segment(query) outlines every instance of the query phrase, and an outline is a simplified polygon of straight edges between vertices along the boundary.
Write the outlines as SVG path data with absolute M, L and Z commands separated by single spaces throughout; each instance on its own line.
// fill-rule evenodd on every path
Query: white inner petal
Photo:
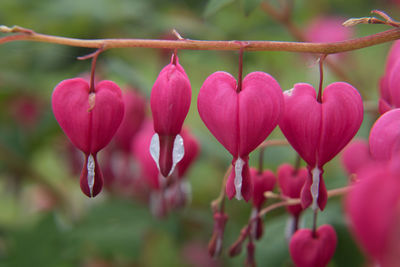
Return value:
M 240 157 L 236 160 L 235 165 L 235 177 L 234 182 L 236 193 L 235 197 L 237 200 L 241 200 L 242 198 L 241 190 L 242 188 L 242 179 L 243 181 L 242 174 L 243 167 L 245 163 Z
M 284 95 L 291 96 L 293 92 L 293 87 L 292 89 L 286 90 L 282 93 L 286 94 Z
M 149 149 L 151 155 L 153 159 L 156 163 L 158 170 L 160 170 L 159 164 L 160 148 L 160 143 L 159 136 L 156 132 L 152 137 Z
M 173 164 L 169 173 L 168 176 L 170 176 L 173 172 L 177 164 L 183 159 L 184 155 L 184 143 L 183 138 L 179 135 L 177 135 L 174 141 L 172 157 L 173 157 Z
M 88 158 L 87 167 L 87 178 L 88 186 L 90 190 L 90 195 L 93 196 L 93 191 L 95 172 L 95 162 L 93 156 L 90 154 Z
M 318 205 L 317 203 L 319 192 L 319 180 L 321 172 L 321 170 L 317 167 L 315 167 L 312 171 L 312 177 L 311 194 L 313 199 L 312 204 L 312 208 L 314 211 L 318 209 Z

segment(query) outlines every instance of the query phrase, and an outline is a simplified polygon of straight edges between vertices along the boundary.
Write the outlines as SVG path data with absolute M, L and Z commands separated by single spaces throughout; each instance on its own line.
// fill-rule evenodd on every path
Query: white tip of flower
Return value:
M 242 175 L 243 165 L 244 167 L 245 163 L 240 157 L 236 160 L 235 165 L 235 177 L 234 182 L 236 193 L 235 197 L 237 200 L 241 200 L 242 198 L 242 192 L 241 194 L 242 186 L 242 179 L 243 181 Z
M 93 194 L 93 190 L 95 178 L 95 162 L 93 156 L 90 154 L 88 158 L 87 165 L 87 178 L 88 186 L 90 191 L 90 195 L 92 198 Z
M 311 191 L 312 199 L 313 199 L 312 204 L 312 208 L 315 212 L 318 208 L 318 204 L 317 203 L 319 192 L 319 185 L 321 170 L 317 167 L 316 167 L 311 171 L 312 173 L 312 178 Z
M 149 149 L 151 155 L 157 166 L 158 170 L 160 170 L 159 164 L 160 148 L 160 143 L 159 136 L 156 132 L 152 137 Z
M 173 147 L 173 151 L 172 155 L 173 159 L 173 164 L 169 173 L 168 176 L 170 176 L 173 172 L 177 164 L 183 159 L 184 155 L 184 142 L 182 137 L 178 134 L 175 138 Z
M 290 96 L 293 94 L 293 87 L 292 89 L 286 90 L 283 92 L 285 95 Z

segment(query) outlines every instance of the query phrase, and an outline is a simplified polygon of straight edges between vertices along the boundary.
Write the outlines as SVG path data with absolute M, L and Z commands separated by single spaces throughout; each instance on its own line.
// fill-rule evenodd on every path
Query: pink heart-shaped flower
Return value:
M 262 204 L 266 201 L 266 199 L 264 195 L 264 193 L 268 191 L 272 191 L 274 189 L 276 182 L 276 178 L 273 172 L 269 170 L 266 170 L 261 173 L 256 169 L 254 168 L 250 168 L 250 176 L 252 180 L 253 188 L 253 194 L 252 198 L 253 206 L 258 209 L 261 209 Z
M 216 138 L 233 156 L 235 167 L 240 165 L 237 172 L 238 174 L 242 173 L 240 166 L 247 166 L 242 161 L 269 135 L 276 126 L 283 110 L 283 100 L 281 88 L 277 82 L 268 74 L 261 72 L 254 72 L 247 75 L 243 80 L 241 92 L 237 92 L 237 84 L 235 78 L 228 73 L 224 72 L 216 72 L 208 77 L 201 88 L 198 97 L 198 109 L 200 116 L 207 127 Z M 230 190 L 227 195 L 231 198 L 234 196 Z M 247 201 L 252 195 L 248 195 L 244 197 Z M 235 191 L 240 191 L 238 186 L 234 186 Z M 240 198 L 240 192 L 236 192 L 238 198 Z M 236 179 L 238 185 L 242 183 Z M 235 164 L 239 160 L 240 164 Z M 247 184 L 245 188 L 250 188 Z M 231 184 L 234 180 L 230 179 Z
M 347 173 L 352 174 L 358 173 L 363 167 L 372 163 L 373 161 L 370 151 L 368 142 L 363 139 L 359 139 L 353 141 L 344 148 L 341 158 L 342 164 L 347 172 Z
M 94 93 L 90 93 L 89 83 L 81 78 L 75 78 L 62 81 L 54 89 L 52 96 L 52 106 L 55 117 L 64 132 L 75 146 L 85 153 L 86 159 L 81 175 L 81 188 L 84 193 L 90 197 L 96 196 L 101 190 L 103 181 L 100 168 L 98 166 L 96 156 L 98 151 L 105 147 L 111 140 L 118 128 L 122 120 L 124 113 L 124 104 L 122 98 L 121 91 L 117 85 L 110 81 L 102 81 L 96 84 Z
M 296 171 L 292 165 L 286 163 L 279 166 L 277 172 L 278 183 L 280 188 L 283 195 L 294 199 L 299 198 L 302 189 L 309 175 L 307 168 L 300 168 Z M 293 216 L 298 217 L 303 210 L 302 206 L 300 204 L 296 205 L 286 206 L 287 209 Z
M 373 158 L 377 160 L 389 160 L 396 153 L 400 152 L 400 129 L 399 125 L 400 121 L 400 109 L 394 109 L 384 114 L 376 121 L 371 130 L 369 138 L 370 151 Z
M 311 229 L 301 229 L 297 231 L 292 237 L 289 246 L 290 254 L 293 261 L 297 267 L 323 267 L 327 265 L 333 256 L 336 248 L 337 242 L 337 237 L 335 231 L 333 227 L 329 225 L 321 225 L 317 230 L 314 237 Z
M 399 154 L 390 161 L 377 165 L 371 165 L 358 173 L 359 182 L 354 184 L 352 189 L 348 194 L 345 202 L 346 212 L 350 220 L 351 229 L 357 240 L 370 260 L 379 262 L 378 266 L 398 266 L 400 259 L 399 251 L 400 243 L 399 229 L 398 225 L 400 221 L 400 212 L 399 208 L 400 204 L 400 174 Z M 384 116 L 389 113 L 385 113 Z
M 284 93 L 285 105 L 285 110 L 279 125 L 283 133 L 292 146 L 307 163 L 312 174 L 311 178 L 314 189 L 310 192 L 303 191 L 306 195 L 313 194 L 313 208 L 316 208 L 320 182 L 324 164 L 329 161 L 351 140 L 358 130 L 363 120 L 363 105 L 361 97 L 357 90 L 348 83 L 340 82 L 336 82 L 327 86 L 324 91 L 322 97 L 322 103 L 318 103 L 315 90 L 311 85 L 302 83 L 294 85 L 294 88 Z M 326 204 L 321 201 L 318 205 L 322 210 Z M 302 205 L 306 208 L 307 204 L 303 201 Z M 305 189 L 310 191 L 310 187 Z

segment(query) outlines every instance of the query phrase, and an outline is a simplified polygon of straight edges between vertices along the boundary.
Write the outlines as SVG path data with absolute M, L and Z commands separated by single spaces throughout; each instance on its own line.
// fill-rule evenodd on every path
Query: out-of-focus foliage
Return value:
M 80 61 L 76 58 L 94 51 L 88 49 L 29 42 L 13 42 L 0 46 L 0 266 L 201 266 L 197 258 L 207 258 L 206 247 L 212 232 L 213 222 L 209 202 L 218 196 L 223 175 L 232 158 L 207 130 L 197 114 L 196 97 L 203 81 L 213 72 L 221 70 L 237 75 L 237 53 L 212 51 L 179 51 L 180 62 L 190 78 L 193 92 L 192 104 L 185 123 L 200 140 L 203 151 L 187 177 L 192 186 L 192 202 L 184 209 L 173 213 L 163 220 L 152 217 L 147 206 L 139 201 L 104 190 L 97 199 L 89 199 L 80 192 L 77 174 L 72 174 L 65 148 L 66 138 L 52 115 L 50 102 L 52 90 L 61 80 L 78 76 L 90 70 L 90 61 Z M 0 5 L 0 23 L 8 26 L 17 25 L 43 33 L 79 38 L 172 38 L 170 32 L 175 28 L 185 38 L 193 39 L 240 40 L 294 40 L 284 27 L 265 14 L 259 7 L 260 0 L 231 0 L 217 1 L 175 0 L 171 1 L 153 0 L 1 0 Z M 130 84 L 149 96 L 152 85 L 161 69 L 169 60 L 170 52 L 143 48 L 109 50 L 101 55 L 98 62 L 98 75 L 113 80 L 123 87 Z M 244 54 L 244 74 L 257 70 L 268 72 L 277 79 L 283 90 L 290 89 L 296 82 L 307 82 L 317 87 L 319 80 L 318 68 L 314 58 L 299 54 L 283 52 L 249 52 Z M 387 10 L 395 19 L 400 17 L 400 7 L 388 1 L 337 0 L 331 1 L 300 1 L 294 0 L 293 21 L 302 31 L 316 16 L 335 15 L 345 18 L 367 16 L 372 9 Z M 348 53 L 348 59 L 337 62 L 366 100 L 377 101 L 377 82 L 383 71 L 384 63 L 389 43 Z M 282 209 L 267 216 L 265 223 L 265 234 L 256 247 L 256 259 L 260 266 L 291 266 L 284 230 L 288 215 Z M 347 229 L 340 198 L 330 200 L 327 208 L 319 217 L 319 224 L 330 223 L 336 228 L 339 240 L 337 251 L 330 266 L 362 266 L 363 260 Z M 225 248 L 234 242 L 250 214 L 250 205 L 233 200 L 227 203 L 226 212 L 230 215 L 225 234 Z M 284 162 L 295 163 L 295 154 L 290 147 L 273 147 L 266 150 L 264 166 L 275 171 L 278 165 Z M 325 167 L 327 189 L 345 185 L 348 179 L 335 159 Z M 245 255 L 230 260 L 224 252 L 221 259 L 214 262 L 216 266 L 242 266 Z M 386 26 L 360 25 L 355 30 L 358 37 L 384 30 Z M 366 137 L 375 117 L 367 113 L 359 136 Z M 326 68 L 325 85 L 339 79 Z M 276 130 L 269 138 L 282 138 L 280 131 Z M 308 213 L 303 219 L 309 227 L 312 217 Z M 256 165 L 258 152 L 254 152 L 251 164 Z M 274 6 L 279 6 L 279 1 L 269 1 Z

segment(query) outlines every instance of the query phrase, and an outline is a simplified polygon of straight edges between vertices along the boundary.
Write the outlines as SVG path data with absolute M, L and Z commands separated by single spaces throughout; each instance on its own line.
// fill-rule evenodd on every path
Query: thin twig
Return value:
M 395 40 L 400 39 L 400 29 L 393 29 L 363 37 L 339 42 L 326 43 L 293 42 L 271 41 L 243 41 L 248 44 L 243 48 L 242 42 L 234 41 L 210 41 L 183 39 L 184 40 L 166 40 L 144 39 L 94 39 L 90 40 L 62 37 L 37 33 L 28 29 L 17 27 L 10 28 L 5 26 L 0 26 L 0 32 L 9 33 L 17 33 L 19 34 L 7 36 L 0 38 L 0 44 L 15 41 L 31 41 L 56 44 L 79 47 L 96 48 L 105 47 L 103 49 L 137 47 L 150 48 L 202 50 L 240 50 L 241 48 L 245 51 L 276 51 L 299 52 L 322 54 L 331 54 L 355 50 Z

